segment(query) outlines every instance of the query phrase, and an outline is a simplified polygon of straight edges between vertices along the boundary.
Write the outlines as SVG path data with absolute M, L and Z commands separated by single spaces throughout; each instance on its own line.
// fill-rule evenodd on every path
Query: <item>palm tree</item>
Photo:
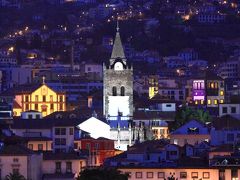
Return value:
M 19 173 L 11 173 L 7 175 L 6 174 L 5 180 L 26 180 L 26 178 L 22 175 Z

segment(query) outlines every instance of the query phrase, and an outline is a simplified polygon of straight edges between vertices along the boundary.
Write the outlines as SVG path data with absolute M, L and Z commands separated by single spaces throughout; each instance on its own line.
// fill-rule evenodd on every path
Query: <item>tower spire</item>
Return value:
M 120 34 L 119 31 L 120 27 L 119 29 L 119 21 L 117 21 L 117 26 L 116 30 L 117 30 L 115 38 L 113 47 L 110 61 L 111 65 L 113 63 L 115 59 L 120 58 L 124 61 L 126 61 L 126 59 L 123 47 L 121 40 Z

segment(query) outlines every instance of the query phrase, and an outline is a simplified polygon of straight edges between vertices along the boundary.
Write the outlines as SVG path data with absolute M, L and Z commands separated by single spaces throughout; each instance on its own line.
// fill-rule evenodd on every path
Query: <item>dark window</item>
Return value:
M 32 119 L 33 117 L 32 113 L 31 115 L 30 113 L 28 116 L 28 119 Z
M 24 101 L 29 102 L 29 96 L 24 97 L 27 99 Z
M 60 102 L 63 102 L 63 96 L 60 96 Z
M 70 128 L 69 130 L 69 134 L 72 135 L 73 135 L 73 128 Z
M 60 110 L 63 110 L 63 104 L 60 104 Z
M 38 144 L 38 150 L 41 151 L 43 150 L 43 144 Z
M 13 158 L 13 162 L 19 162 L 19 159 L 17 158 Z
M 50 104 L 50 109 L 53 110 L 54 108 L 54 104 Z
M 238 169 L 231 169 L 231 179 L 239 177 L 238 176 Z
M 38 102 L 38 95 L 35 95 L 35 102 Z
M 42 97 L 42 101 L 45 102 L 46 102 L 46 96 L 44 94 Z
M 74 143 L 74 149 L 78 149 L 78 143 Z
M 61 162 L 56 162 L 55 166 L 56 164 L 56 173 L 61 173 Z
M 198 178 L 198 172 L 192 172 L 191 175 L 192 178 Z
M 113 96 L 117 96 L 117 88 L 114 86 L 112 89 L 112 94 Z
M 71 173 L 72 171 L 72 162 L 66 162 L 66 171 L 67 173 Z
M 36 112 L 37 110 L 38 112 L 38 104 L 34 104 Z
M 236 107 L 231 107 L 231 113 L 236 113 Z
M 60 128 L 55 128 L 55 135 L 60 135 Z
M 28 147 L 29 149 L 33 150 L 33 144 L 29 144 Z
M 125 87 L 122 86 L 121 89 L 121 96 L 125 96 Z
M 147 172 L 147 178 L 153 178 L 153 172 Z
M 163 172 L 158 172 L 158 178 L 165 178 L 165 173 Z
M 186 179 L 187 177 L 187 172 L 180 172 L 180 178 L 182 179 Z
M 227 107 L 222 107 L 222 113 L 227 113 Z
M 171 104 L 167 104 L 166 107 L 171 107 L 172 105 Z
M 136 172 L 135 175 L 136 179 L 138 179 L 142 178 L 142 172 Z

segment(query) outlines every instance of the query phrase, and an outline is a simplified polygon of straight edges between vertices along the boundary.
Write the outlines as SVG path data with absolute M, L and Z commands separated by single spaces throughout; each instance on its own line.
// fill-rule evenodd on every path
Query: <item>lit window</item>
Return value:
M 198 100 L 196 100 L 195 103 L 196 106 L 198 104 Z
M 220 92 L 221 97 L 222 96 L 224 95 L 224 91 L 222 89 Z
M 203 104 L 204 104 L 204 100 L 201 100 L 200 103 Z
M 214 101 L 215 106 L 216 105 L 218 104 L 218 100 L 216 98 Z
M 211 100 L 209 99 L 207 101 L 209 106 L 210 104 L 211 106 Z
M 225 102 L 224 101 L 222 98 L 220 101 L 221 104 Z

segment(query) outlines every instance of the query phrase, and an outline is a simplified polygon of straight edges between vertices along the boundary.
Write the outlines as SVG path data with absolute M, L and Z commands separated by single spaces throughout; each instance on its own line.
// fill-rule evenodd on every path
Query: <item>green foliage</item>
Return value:
M 210 116 L 208 111 L 203 109 L 195 109 L 188 107 L 185 106 L 177 110 L 175 121 L 173 125 L 172 130 L 174 130 L 178 128 L 183 125 L 190 120 L 194 120 L 192 119 L 198 120 L 204 123 L 212 121 L 211 120 L 211 116 Z
M 78 177 L 77 176 L 77 180 L 128 180 L 128 174 L 122 174 L 119 170 L 111 168 L 110 169 L 104 168 L 98 168 L 96 169 L 86 169 L 80 173 Z
M 19 173 L 11 173 L 7 175 L 6 176 L 4 180 L 26 180 L 26 178 L 22 175 Z

